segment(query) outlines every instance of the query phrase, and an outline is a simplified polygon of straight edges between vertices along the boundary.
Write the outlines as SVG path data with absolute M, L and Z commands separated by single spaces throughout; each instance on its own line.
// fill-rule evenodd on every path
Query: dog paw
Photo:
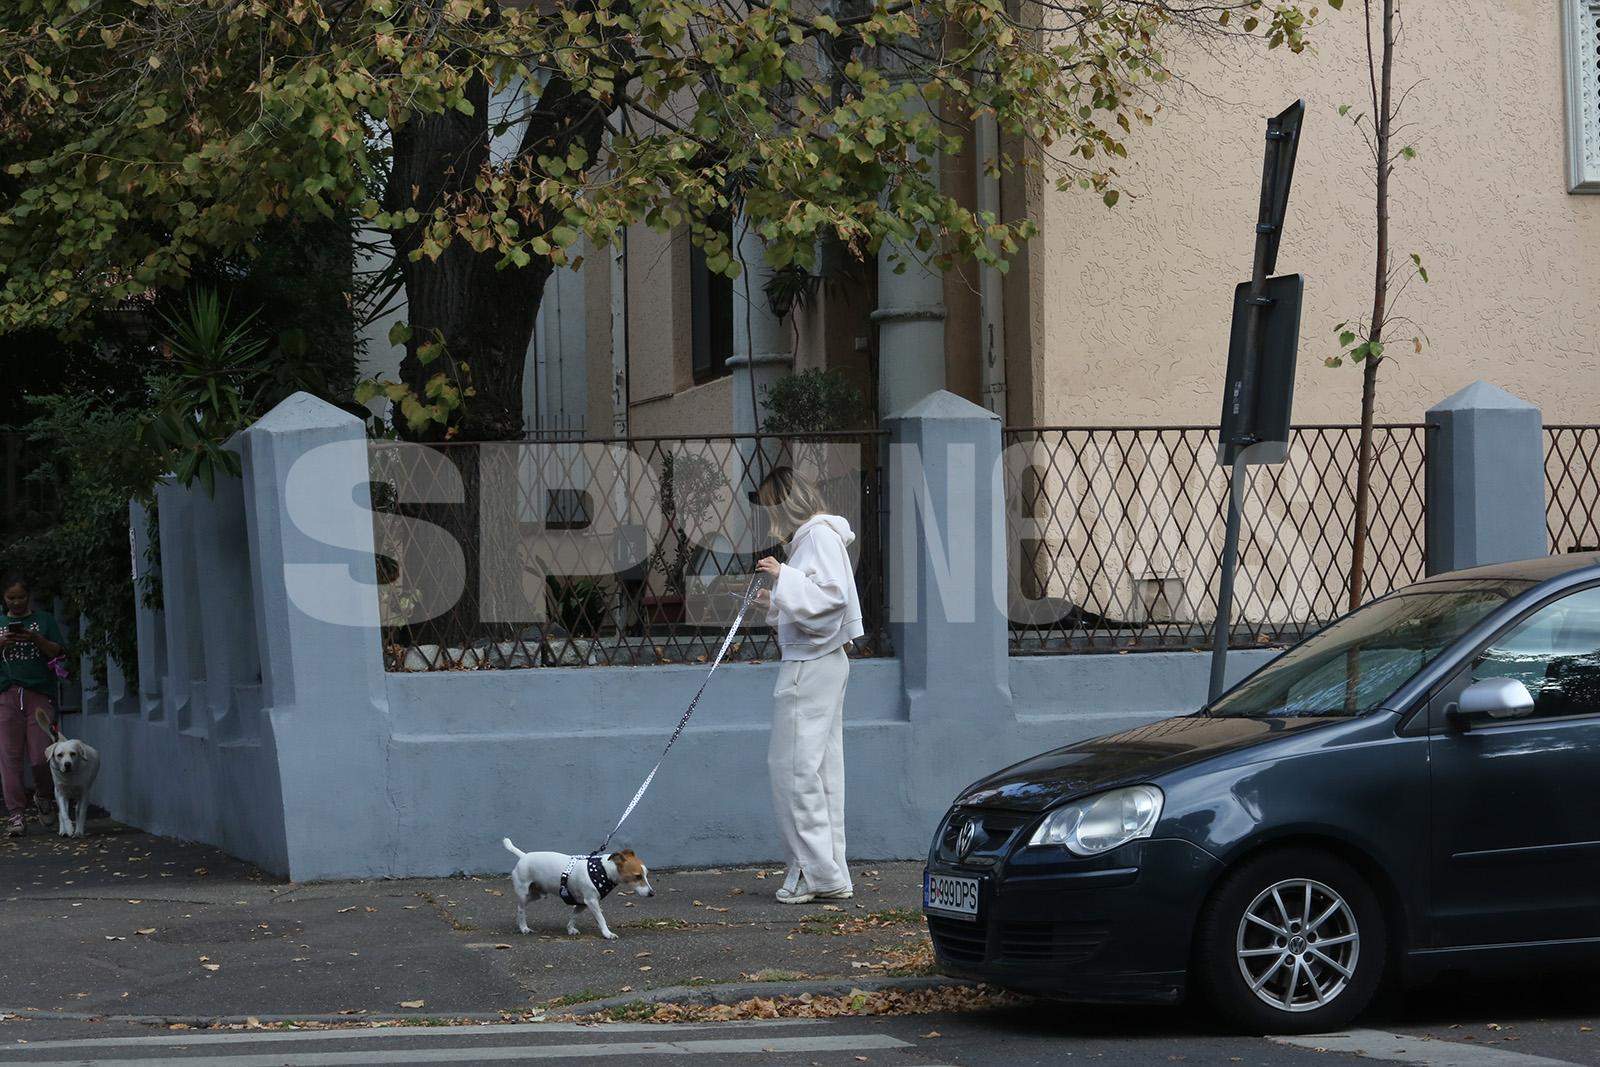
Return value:
M 613 932 L 607 931 L 602 936 L 609 941 L 614 941 L 619 939 L 619 936 Z

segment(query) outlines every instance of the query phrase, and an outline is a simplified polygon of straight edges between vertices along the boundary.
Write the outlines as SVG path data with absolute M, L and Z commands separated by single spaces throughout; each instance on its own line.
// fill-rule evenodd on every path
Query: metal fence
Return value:
M 1550 553 L 1555 554 L 1600 550 L 1600 425 L 1547 425 L 1545 431 L 1546 521 Z
M 871 432 L 778 437 L 763 435 L 647 437 L 421 445 L 377 440 L 369 444 L 382 628 L 388 669 L 410 671 L 703 662 L 713 655 L 734 616 L 758 557 L 778 551 L 764 512 L 747 498 L 764 474 L 780 464 L 793 467 L 817 484 L 829 509 L 848 518 L 858 537 L 851 547 L 867 634 L 852 647 L 856 656 L 887 655 L 882 556 L 882 434 Z M 778 647 L 762 613 L 754 610 L 727 655 L 746 661 L 778 658 Z
M 1016 654 L 1200 648 L 1211 642 L 1229 475 L 1217 462 L 1215 426 L 1014 428 L 1005 432 L 1011 651 Z M 1276 644 L 1298 639 L 1348 610 L 1359 426 L 1309 425 L 1293 429 L 1287 461 L 1280 465 L 1251 467 L 1244 506 L 1231 642 L 1235 647 Z M 1420 423 L 1377 426 L 1366 571 L 1367 599 L 1424 576 L 1426 432 Z

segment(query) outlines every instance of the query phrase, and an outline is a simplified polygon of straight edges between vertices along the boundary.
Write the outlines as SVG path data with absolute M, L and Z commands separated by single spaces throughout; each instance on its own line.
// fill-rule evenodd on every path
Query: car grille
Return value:
M 937 955 L 955 963 L 973 964 L 982 962 L 986 954 L 987 928 L 985 924 L 928 916 L 928 925 Z
M 1006 922 L 1001 924 L 999 934 L 999 955 L 1005 960 L 1017 962 L 1032 962 L 1064 965 L 1086 961 L 1094 955 L 1107 939 L 1109 931 L 1105 926 L 1091 923 L 1067 922 Z
M 976 965 L 992 957 L 999 962 L 1048 966 L 1066 966 L 1084 962 L 1092 958 L 1109 938 L 1109 929 L 1102 924 L 1081 922 L 1009 921 L 1000 923 L 992 952 L 989 943 L 990 928 L 987 924 L 929 916 L 928 925 L 937 955 L 950 963 Z
M 947 818 L 940 834 L 938 856 L 942 861 L 972 866 L 991 866 L 1006 850 L 1016 833 L 1035 818 L 1035 813 L 976 808 L 956 808 Z M 975 820 L 978 824 L 972 849 L 965 857 L 957 857 L 957 845 L 960 834 L 964 826 Z

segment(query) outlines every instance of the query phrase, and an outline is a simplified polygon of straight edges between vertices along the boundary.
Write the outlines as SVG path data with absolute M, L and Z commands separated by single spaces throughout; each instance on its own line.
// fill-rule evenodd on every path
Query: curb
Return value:
M 551 1014 L 586 1016 L 633 1005 L 670 1003 L 700 1006 L 731 1005 L 757 997 L 799 996 L 804 994 L 838 996 L 858 992 L 909 991 L 970 986 L 975 984 L 945 977 L 920 977 L 847 979 L 843 978 L 785 982 L 753 982 L 717 984 L 698 986 L 670 986 L 544 1010 Z
M 437 1012 L 338 1014 L 183 1015 L 147 1015 L 60 1011 L 28 1008 L 16 1009 L 0 1008 L 0 1019 L 111 1022 L 165 1026 L 183 1024 L 198 1028 L 246 1024 L 252 1019 L 262 1023 L 299 1023 L 418 1022 L 438 1020 L 453 1020 L 467 1022 L 503 1022 L 510 1016 L 518 1015 L 519 1011 L 493 1012 L 463 1012 L 444 1010 Z
M 970 986 L 974 983 L 936 976 L 899 978 L 825 979 L 785 982 L 748 982 L 692 986 L 676 985 L 557 1007 L 533 1007 L 531 1014 L 588 1016 L 627 1006 L 668 1003 L 708 1006 L 736 1004 L 757 997 L 797 996 L 801 995 L 840 996 L 856 992 L 910 991 Z M 337 1024 L 399 1022 L 449 1021 L 499 1023 L 523 1014 L 529 1009 L 483 1012 L 441 1010 L 436 1012 L 335 1014 L 172 1015 L 77 1012 L 27 1008 L 0 1008 L 0 1019 L 114 1022 L 159 1026 L 183 1024 L 199 1028 L 246 1024 L 252 1019 L 262 1024 L 303 1022 Z

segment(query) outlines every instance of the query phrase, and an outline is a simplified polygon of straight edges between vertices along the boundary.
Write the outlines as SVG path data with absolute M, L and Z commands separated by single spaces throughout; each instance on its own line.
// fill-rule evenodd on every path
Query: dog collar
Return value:
M 572 856 L 563 872 L 559 887 L 559 896 L 564 903 L 574 906 L 582 906 L 582 901 L 576 899 L 569 885 L 569 879 L 580 860 L 586 861 L 586 871 L 601 900 L 607 896 L 616 888 L 616 884 L 606 873 L 603 859 L 597 854 L 591 854 L 586 857 Z

